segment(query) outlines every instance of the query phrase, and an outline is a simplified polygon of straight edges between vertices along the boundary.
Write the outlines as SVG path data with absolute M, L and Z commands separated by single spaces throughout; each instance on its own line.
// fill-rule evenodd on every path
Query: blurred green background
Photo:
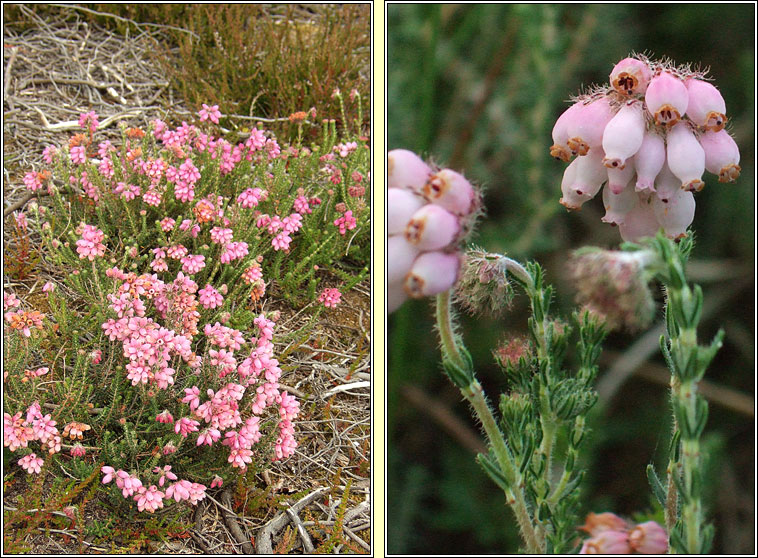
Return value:
M 706 375 L 710 414 L 704 440 L 712 457 L 708 464 L 708 506 L 717 529 L 713 553 L 754 553 L 754 395 L 755 131 L 755 8 L 754 4 L 580 5 L 396 5 L 388 5 L 388 149 L 407 148 L 460 171 L 485 188 L 487 213 L 472 241 L 490 250 L 539 261 L 547 268 L 547 279 L 558 288 L 554 308 L 568 317 L 575 292 L 568 281 L 565 262 L 571 250 L 584 245 L 618 246 L 618 230 L 600 222 L 603 211 L 599 198 L 570 214 L 558 202 L 564 164 L 549 157 L 552 126 L 571 96 L 592 83 L 605 83 L 614 64 L 634 51 L 705 67 L 726 101 L 729 129 L 740 147 L 742 174 L 735 184 L 721 184 L 707 173 L 705 189 L 696 195 L 696 245 L 688 274 L 703 286 L 707 309 L 698 335 L 704 343 L 723 326 L 727 341 Z M 388 319 L 388 551 L 389 553 L 513 553 L 519 544 L 515 523 L 501 492 L 473 462 L 479 433 L 459 393 L 441 373 L 430 300 L 408 302 Z M 645 476 L 645 465 L 653 463 L 662 471 L 669 440 L 668 375 L 658 351 L 659 322 L 636 336 L 614 332 L 606 342 L 598 385 L 601 398 L 591 417 L 592 435 L 585 457 L 589 473 L 583 489 L 586 512 L 612 511 L 625 516 L 656 514 Z M 526 333 L 527 302 L 521 294 L 501 319 L 463 317 L 461 330 L 491 400 L 507 386 L 489 351 L 508 334 Z

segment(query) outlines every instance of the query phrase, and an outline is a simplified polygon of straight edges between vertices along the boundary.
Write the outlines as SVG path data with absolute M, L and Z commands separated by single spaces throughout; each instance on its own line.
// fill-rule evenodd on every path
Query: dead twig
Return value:
M 242 549 L 245 554 L 255 554 L 255 550 L 252 545 L 248 537 L 245 535 L 237 522 L 237 515 L 232 511 L 231 492 L 228 487 L 221 493 L 220 498 L 225 507 L 221 507 L 221 512 L 225 522 L 231 534 L 237 542 L 241 545 Z
M 274 535 L 284 528 L 290 520 L 288 513 L 281 512 L 261 529 L 256 538 L 256 549 L 259 554 L 273 554 L 273 549 L 272 540 Z M 307 495 L 294 504 L 290 509 L 294 513 L 298 513 L 311 502 L 329 490 L 327 487 L 322 487 Z

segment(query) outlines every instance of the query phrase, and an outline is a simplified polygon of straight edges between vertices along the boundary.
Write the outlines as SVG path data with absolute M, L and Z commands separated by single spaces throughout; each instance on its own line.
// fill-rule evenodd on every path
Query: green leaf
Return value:
M 656 499 L 663 508 L 666 504 L 666 494 L 663 486 L 652 464 L 649 464 L 646 469 L 647 478 Z

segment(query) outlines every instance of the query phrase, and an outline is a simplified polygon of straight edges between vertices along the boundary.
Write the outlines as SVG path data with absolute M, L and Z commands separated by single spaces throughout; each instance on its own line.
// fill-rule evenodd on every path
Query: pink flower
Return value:
M 705 186 L 701 178 L 705 168 L 705 151 L 686 122 L 679 122 L 668 130 L 666 144 L 666 161 L 670 170 L 681 182 L 681 187 L 686 190 L 699 191 Z
M 460 268 L 460 256 L 456 253 L 433 252 L 424 252 L 417 257 L 404 282 L 405 290 L 411 297 L 418 298 L 434 295 L 449 290 L 456 282 Z
M 579 554 L 630 554 L 629 538 L 626 531 L 605 530 L 585 541 Z
M 643 61 L 632 58 L 625 58 L 615 65 L 610 75 L 610 82 L 614 89 L 620 94 L 629 96 L 634 95 L 644 94 L 650 82 L 652 76 L 652 72 L 649 66 Z
M 28 222 L 25 213 L 21 212 L 14 212 L 14 217 L 17 225 L 20 230 L 26 231 L 28 227 Z
M 635 101 L 622 107 L 603 129 L 602 145 L 605 156 L 603 162 L 606 167 L 624 169 L 627 159 L 631 158 L 641 147 L 646 128 L 646 124 L 642 108 L 642 103 Z
M 223 480 L 220 476 L 216 475 L 213 480 L 209 488 L 213 488 L 220 487 L 223 485 Z
M 35 191 L 42 188 L 42 181 L 39 173 L 32 171 L 24 175 L 23 181 L 29 191 Z
M 693 78 L 686 81 L 685 84 L 688 94 L 688 102 L 686 111 L 686 115 L 696 124 L 709 130 L 717 132 L 723 129 L 727 119 L 725 115 L 726 111 L 725 102 L 717 88 L 711 84 L 705 81 Z
M 434 204 L 428 204 L 423 206 L 413 214 L 405 229 L 405 238 L 420 251 L 428 251 L 439 250 L 448 246 L 454 241 L 460 229 L 458 218 L 441 206 Z
M 164 410 L 156 416 L 156 421 L 162 423 L 173 423 L 174 421 L 173 417 L 169 411 L 168 410 Z
M 48 373 L 50 368 L 46 367 L 42 367 L 32 371 L 33 370 L 25 370 L 25 375 L 28 377 L 39 377 L 44 375 Z
M 103 477 L 102 483 L 105 484 L 109 483 L 114 477 L 115 475 L 115 471 L 112 467 L 108 466 L 102 466 L 101 468 L 101 472 L 105 474 L 104 479 Z
M 186 438 L 188 433 L 195 432 L 198 430 L 199 422 L 188 418 L 183 416 L 176 424 L 174 429 L 176 433 L 180 434 Z
M 207 284 L 206 287 L 198 291 L 199 296 L 198 301 L 202 304 L 204 308 L 209 309 L 220 307 L 223 303 L 223 297 L 218 291 L 209 284 Z
M 57 155 L 58 151 L 57 147 L 53 146 L 54 145 L 50 145 L 44 148 L 43 155 L 44 160 L 48 164 L 53 164 L 53 158 Z
M 418 192 L 423 188 L 432 172 L 432 169 L 417 155 L 410 151 L 402 149 L 396 149 L 388 152 L 388 188 L 403 188 Z
M 71 449 L 70 452 L 71 456 L 76 457 L 81 457 L 85 455 L 86 454 L 86 450 L 85 449 L 80 443 L 76 443 Z
M 176 221 L 170 217 L 166 217 L 160 221 L 160 225 L 161 229 L 165 232 L 171 232 L 173 229 L 175 225 Z
M 248 284 L 251 284 L 258 280 L 262 278 L 262 271 L 261 267 L 257 262 L 248 267 L 245 271 L 242 276 L 244 281 Z
M 356 228 L 357 224 L 357 220 L 354 218 L 351 210 L 347 210 L 343 215 L 343 216 L 335 220 L 333 224 L 338 227 L 340 234 L 344 236 L 346 234 L 346 230 L 352 230 Z
M 44 284 L 42 288 L 42 292 L 53 292 L 56 288 L 54 283 L 53 283 L 49 281 Z
M 88 129 L 90 133 L 94 133 L 96 130 L 99 123 L 97 114 L 93 111 L 81 114 L 78 123 L 80 127 L 84 129 Z
M 164 493 L 158 490 L 157 486 L 153 485 L 145 490 L 144 488 L 133 498 L 137 503 L 139 511 L 147 511 L 148 513 L 152 513 L 156 510 L 163 507 L 163 503 Z
M 341 299 L 341 294 L 339 290 L 335 288 L 325 288 L 319 297 L 318 301 L 323 303 L 325 307 L 336 307 L 340 303 Z
M 42 459 L 37 457 L 35 453 L 32 453 L 22 458 L 17 462 L 21 467 L 26 470 L 28 474 L 38 474 L 41 472 L 41 468 L 44 462 Z
M 185 397 L 181 401 L 185 403 L 189 404 L 191 410 L 197 409 L 199 402 L 199 389 L 196 385 L 191 388 L 185 388 Z
M 78 164 L 84 164 L 86 161 L 86 146 L 73 146 L 70 151 L 70 158 L 73 163 Z
M 203 102 L 202 107 L 203 107 L 198 113 L 202 122 L 203 121 L 210 119 L 213 123 L 218 124 L 221 116 L 218 105 L 209 106 Z
M 102 359 L 102 351 L 99 349 L 98 349 L 91 351 L 90 356 L 92 363 L 96 365 L 100 363 Z
M 629 542 L 631 549 L 641 554 L 665 554 L 668 549 L 668 537 L 666 531 L 659 524 L 654 521 L 648 521 L 633 528 L 629 534 Z
M 198 272 L 205 267 L 205 255 L 189 255 L 181 258 L 182 268 L 183 271 L 188 274 L 193 274 Z
M 668 72 L 664 71 L 652 78 L 645 94 L 645 103 L 649 112 L 654 118 L 657 124 L 665 124 L 670 126 L 677 123 L 686 113 L 689 99 L 687 87 L 680 79 Z
M 105 253 L 105 246 L 101 243 L 104 238 L 104 233 L 95 227 L 90 225 L 83 225 L 82 238 L 76 242 L 77 252 L 81 259 L 87 258 L 91 261 L 94 261 L 95 257 L 102 257 Z
M 700 138 L 700 143 L 704 150 L 705 156 L 705 167 L 708 172 L 715 174 L 719 176 L 719 182 L 734 182 L 739 176 L 742 169 L 739 165 L 740 155 L 738 147 L 734 140 L 727 131 L 721 130 L 716 132 L 708 130 Z
M 233 238 L 233 231 L 229 228 L 213 227 L 210 232 L 211 242 L 218 244 L 225 244 L 231 242 Z
M 271 243 L 275 251 L 284 250 L 288 249 L 292 239 L 287 232 L 282 232 L 272 239 Z

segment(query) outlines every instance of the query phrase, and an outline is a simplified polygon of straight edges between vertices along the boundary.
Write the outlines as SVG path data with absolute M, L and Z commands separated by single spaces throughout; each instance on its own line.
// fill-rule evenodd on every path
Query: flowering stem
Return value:
M 508 484 L 505 490 L 507 501 L 513 510 L 529 553 L 539 553 L 544 547 L 533 523 L 523 490 L 523 479 L 494 416 L 488 404 L 482 387 L 475 378 L 471 363 L 464 355 L 460 341 L 456 337 L 453 329 L 450 291 L 437 295 L 436 315 L 443 356 L 443 364 L 446 360 L 453 366 L 445 367 L 451 379 L 474 409 L 484 429 L 503 476 Z
M 483 426 L 504 476 L 508 482 L 509 488 L 506 492 L 507 499 L 514 512 L 529 553 L 544 553 L 544 547 L 534 526 L 522 489 L 523 479 L 507 446 L 486 399 L 482 387 L 475 379 L 467 388 L 462 388 L 461 391 L 474 409 Z M 517 487 L 514 491 L 512 487 Z

